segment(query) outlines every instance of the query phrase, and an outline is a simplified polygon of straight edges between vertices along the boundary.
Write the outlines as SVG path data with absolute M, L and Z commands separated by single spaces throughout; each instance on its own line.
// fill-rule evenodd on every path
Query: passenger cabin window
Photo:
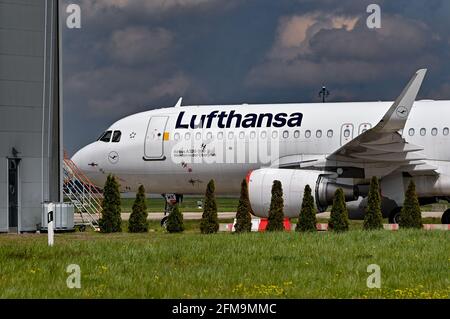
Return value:
M 431 131 L 432 136 L 436 136 L 438 132 L 438 129 L 437 128 L 433 128 Z
M 190 140 L 191 136 L 189 132 L 185 133 L 185 140 Z
M 179 133 L 175 133 L 174 135 L 174 139 L 177 140 L 181 139 L 180 138 L 180 134 Z
M 311 136 L 311 132 L 312 131 L 309 130 L 305 131 L 305 136 L 306 138 L 310 138 Z
M 250 133 L 250 137 L 251 139 L 255 139 L 256 137 L 256 132 L 255 131 L 251 131 Z
M 117 143 L 120 142 L 121 136 L 122 135 L 121 131 L 114 131 L 112 141 L 113 143 Z
M 443 134 L 444 136 L 448 136 L 450 131 L 448 127 L 445 127 L 443 130 Z
M 200 132 L 197 132 L 195 136 L 196 140 L 200 140 L 202 135 Z
M 283 131 L 283 135 L 282 135 L 284 139 L 285 137 L 285 139 L 289 137 L 289 132 L 287 131 Z
M 425 128 L 421 128 L 420 130 L 420 134 L 421 136 L 425 136 L 426 134 L 426 129 Z
M 245 134 L 242 130 L 239 134 L 239 138 L 242 139 L 246 138 L 245 137 Z
M 300 131 L 299 130 L 295 130 L 294 133 L 294 138 L 299 138 L 300 134 Z
M 328 130 L 327 132 L 327 136 L 328 138 L 332 138 L 333 136 L 333 130 Z
M 410 137 L 411 136 L 414 136 L 415 132 L 416 131 L 412 128 L 410 128 L 408 133 Z
M 207 139 L 210 140 L 212 139 L 212 134 L 213 133 L 209 132 L 207 134 Z
M 260 135 L 261 137 L 261 138 L 265 139 L 267 136 L 267 132 L 266 131 L 262 131 Z
M 272 138 L 275 139 L 278 137 L 278 131 L 273 131 L 272 134 Z
M 112 135 L 112 131 L 106 131 L 99 139 L 99 141 L 106 142 L 110 142 L 111 137 Z
M 316 132 L 316 136 L 317 138 L 321 138 L 322 136 L 322 131 L 321 130 L 317 130 Z
M 220 140 L 224 139 L 223 138 L 223 132 L 218 132 L 217 138 Z

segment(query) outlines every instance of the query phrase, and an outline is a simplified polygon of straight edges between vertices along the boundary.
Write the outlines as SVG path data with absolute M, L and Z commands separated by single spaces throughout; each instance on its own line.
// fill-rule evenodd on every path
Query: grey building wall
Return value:
M 9 202 L 8 161 L 14 156 L 12 148 L 18 151 L 16 157 L 20 159 L 19 165 L 18 190 L 19 197 L 18 204 L 18 231 L 34 231 L 41 218 L 43 201 L 60 201 L 60 165 L 61 161 L 59 88 L 59 51 L 58 14 L 57 0 L 0 0 L 0 232 L 9 231 Z

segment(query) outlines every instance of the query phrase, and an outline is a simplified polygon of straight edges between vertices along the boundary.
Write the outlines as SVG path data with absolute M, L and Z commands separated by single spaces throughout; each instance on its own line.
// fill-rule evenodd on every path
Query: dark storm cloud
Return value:
M 431 30 L 424 24 L 416 21 L 405 19 L 398 15 L 393 16 L 385 16 L 383 19 L 383 27 L 377 32 L 373 32 L 368 30 L 364 19 L 360 19 L 353 30 L 347 30 L 343 28 L 319 31 L 310 41 L 311 48 L 315 54 L 320 54 L 320 59 L 378 61 L 383 61 L 390 60 L 396 63 L 400 60 L 418 57 L 425 49 L 434 47 Z
M 450 37 L 448 33 L 450 26 L 450 1 L 376 1 L 382 8 L 382 29 L 370 30 L 365 26 L 367 5 L 375 1 L 347 0 L 258 0 L 80 0 L 65 3 L 80 3 L 82 11 L 82 30 L 64 29 L 65 146 L 70 153 L 93 140 L 99 132 L 123 116 L 152 108 L 173 105 L 180 96 L 184 96 L 184 104 L 264 103 L 316 101 L 318 88 L 324 83 L 331 89 L 333 100 L 370 100 L 393 99 L 416 68 L 425 66 L 430 69 L 421 95 L 428 98 L 450 98 Z
M 386 79 L 395 80 L 400 80 L 418 68 L 425 67 L 437 73 L 447 63 L 445 55 L 446 50 L 441 49 L 447 45 L 423 22 L 396 15 L 385 14 L 383 18 L 383 24 L 381 29 L 376 31 L 367 29 L 365 19 L 358 18 L 353 26 L 346 26 L 344 22 L 338 22 L 345 27 L 334 26 L 332 21 L 312 34 L 307 32 L 318 24 L 323 24 L 314 17 L 298 17 L 292 18 L 279 33 L 278 38 L 289 38 L 291 32 L 295 36 L 302 27 L 306 29 L 304 39 L 300 38 L 295 44 L 295 37 L 292 43 L 283 43 L 277 42 L 266 60 L 251 71 L 246 83 L 251 87 L 317 87 L 321 81 L 333 86 L 370 84 L 385 89 L 377 81 L 386 83 Z M 382 92 L 374 88 L 373 92 Z M 397 84 L 402 86 L 402 81 Z M 399 86 L 395 85 L 394 90 Z

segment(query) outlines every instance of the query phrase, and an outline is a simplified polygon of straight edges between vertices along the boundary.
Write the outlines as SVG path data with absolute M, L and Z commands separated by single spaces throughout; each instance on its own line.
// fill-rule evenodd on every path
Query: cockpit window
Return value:
M 121 136 L 121 131 L 114 131 L 113 138 L 112 137 L 112 142 L 115 143 L 120 142 Z
M 106 142 L 110 142 L 111 137 L 112 135 L 112 131 L 107 131 L 105 132 L 104 132 L 98 140 L 99 141 Z

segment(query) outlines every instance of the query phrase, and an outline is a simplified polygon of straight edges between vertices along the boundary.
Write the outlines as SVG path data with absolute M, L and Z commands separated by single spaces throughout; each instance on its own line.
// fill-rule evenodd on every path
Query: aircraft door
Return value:
M 354 128 L 353 124 L 351 124 L 347 123 L 347 124 L 342 125 L 341 130 L 341 146 L 344 145 L 353 139 L 354 129 Z
M 152 116 L 149 121 L 145 140 L 144 153 L 145 154 L 144 159 L 149 160 L 163 160 L 167 157 L 164 156 L 164 142 L 166 135 L 165 130 L 168 118 L 167 116 Z

